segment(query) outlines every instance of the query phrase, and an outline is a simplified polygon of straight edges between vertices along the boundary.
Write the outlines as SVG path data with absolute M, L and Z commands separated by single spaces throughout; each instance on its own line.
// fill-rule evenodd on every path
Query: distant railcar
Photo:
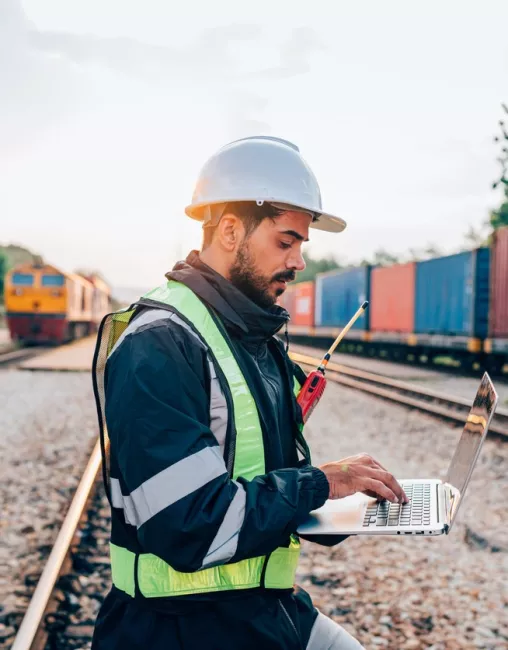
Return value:
M 415 333 L 419 334 L 464 337 L 470 339 L 485 339 L 488 330 L 490 250 L 485 247 L 474 250 L 420 262 L 416 267 Z
M 387 334 L 409 334 L 414 332 L 415 275 L 415 262 L 385 267 L 378 267 L 373 269 L 371 275 L 371 288 L 369 309 L 370 313 L 370 324 L 372 334 L 380 339 Z
M 7 321 L 12 339 L 24 344 L 52 343 L 57 344 L 85 336 L 96 330 L 101 318 L 107 311 L 111 301 L 109 287 L 99 278 L 88 279 L 76 274 L 63 272 L 54 266 L 46 264 L 24 264 L 11 269 L 7 274 L 5 280 L 5 304 Z
M 290 284 L 279 300 L 279 304 L 285 308 L 290 313 L 290 324 L 296 326 L 307 326 L 312 327 L 314 324 L 314 293 L 315 285 L 313 281 L 307 281 L 295 284 Z
M 315 305 L 314 324 L 292 321 L 289 326 L 290 335 L 323 339 L 322 343 L 330 343 L 365 298 L 370 304 L 365 316 L 358 320 L 341 345 L 341 350 L 367 355 L 414 361 L 422 360 L 428 362 L 442 356 L 453 358 L 467 368 L 478 364 L 492 372 L 499 372 L 508 362 L 508 226 L 495 232 L 491 246 L 419 262 L 372 268 L 367 266 L 348 268 L 317 275 L 314 283 Z M 289 287 L 283 303 L 289 311 L 296 312 L 296 299 L 299 284 Z
M 494 234 L 492 248 L 490 296 L 489 337 L 485 343 L 485 351 L 493 358 L 498 359 L 498 367 L 504 363 L 508 363 L 508 226 L 498 229 Z
M 316 275 L 315 302 L 315 326 L 327 331 L 331 335 L 337 335 L 336 330 L 345 326 L 364 301 L 369 300 L 371 269 L 369 265 L 360 267 L 343 269 Z M 368 309 L 367 312 L 356 321 L 348 337 L 365 339 L 364 334 L 369 328 L 370 314 Z

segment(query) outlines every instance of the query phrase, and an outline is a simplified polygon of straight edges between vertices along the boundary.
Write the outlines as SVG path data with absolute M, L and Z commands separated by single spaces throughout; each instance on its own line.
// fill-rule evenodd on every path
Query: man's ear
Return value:
M 228 252 L 234 252 L 234 251 L 242 240 L 244 235 L 245 231 L 242 221 L 235 215 L 231 213 L 223 215 L 217 227 L 217 236 L 222 248 Z

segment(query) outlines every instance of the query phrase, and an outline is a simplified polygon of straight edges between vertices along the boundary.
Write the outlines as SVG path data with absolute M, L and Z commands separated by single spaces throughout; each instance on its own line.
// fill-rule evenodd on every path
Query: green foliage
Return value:
M 4 278 L 6 273 L 8 269 L 8 262 L 7 257 L 4 252 L 0 250 L 0 302 L 3 302 L 4 288 Z
M 490 211 L 490 224 L 494 230 L 501 227 L 508 225 L 508 131 L 503 120 L 499 120 L 500 135 L 494 137 L 494 142 L 499 143 L 501 149 L 499 158 L 497 159 L 501 166 L 501 173 L 499 178 L 493 185 L 494 189 L 501 186 L 503 187 L 504 199 L 500 207 L 496 210 Z M 503 111 L 508 115 L 508 105 L 502 104 Z
M 0 245 L 0 251 L 7 259 L 8 268 L 11 268 L 20 264 L 31 263 L 40 257 L 28 249 L 19 245 L 13 244 L 8 245 Z
M 501 166 L 501 174 L 498 180 L 493 185 L 494 190 L 502 183 L 505 187 L 505 193 L 508 186 L 508 131 L 503 120 L 499 120 L 500 135 L 494 137 L 494 142 L 500 144 L 500 157 L 497 159 Z M 503 110 L 508 116 L 508 105 L 501 104 Z
M 29 250 L 19 245 L 10 244 L 8 245 L 0 245 L 0 302 L 3 302 L 4 284 L 5 275 L 9 269 L 20 264 L 26 263 L 30 263 L 38 257 Z
M 464 236 L 464 242 L 461 248 L 462 251 L 469 251 L 473 249 L 490 245 L 490 224 L 488 220 L 479 227 L 477 228 L 470 224 L 468 229 Z
M 494 230 L 504 226 L 508 226 L 508 184 L 506 184 L 504 190 L 504 195 L 505 199 L 497 210 L 492 210 L 490 213 L 490 224 Z
M 375 252 L 373 257 L 372 264 L 378 266 L 390 266 L 401 262 L 398 256 L 387 251 L 383 249 L 380 249 Z
M 332 270 L 341 268 L 332 255 L 325 258 L 314 258 L 304 252 L 304 257 L 306 264 L 305 270 L 297 274 L 296 282 L 301 282 L 311 280 L 313 280 L 318 273 L 326 272 Z

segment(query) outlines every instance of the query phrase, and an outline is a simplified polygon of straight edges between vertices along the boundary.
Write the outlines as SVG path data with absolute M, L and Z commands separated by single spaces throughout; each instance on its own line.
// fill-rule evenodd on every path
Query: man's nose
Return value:
M 291 256 L 287 263 L 287 267 L 296 271 L 302 271 L 306 268 L 306 264 L 302 254 L 300 251 L 294 251 Z

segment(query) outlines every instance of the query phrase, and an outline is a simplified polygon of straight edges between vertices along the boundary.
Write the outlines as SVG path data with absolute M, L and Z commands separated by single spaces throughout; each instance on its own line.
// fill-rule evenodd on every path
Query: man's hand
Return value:
M 393 475 L 367 454 L 361 454 L 338 461 L 324 464 L 320 468 L 327 477 L 330 486 L 329 499 L 337 499 L 352 495 L 358 492 L 362 492 L 374 498 L 383 499 L 396 503 L 406 503 L 410 501 Z

